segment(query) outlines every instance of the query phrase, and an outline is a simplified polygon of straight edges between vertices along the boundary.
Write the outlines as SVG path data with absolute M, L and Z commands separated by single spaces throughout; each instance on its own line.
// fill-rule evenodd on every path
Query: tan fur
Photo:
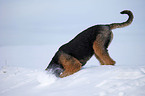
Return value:
M 63 78 L 64 77 L 68 76 L 80 70 L 82 65 L 77 59 L 67 54 L 63 53 L 61 53 L 59 60 L 60 64 L 62 64 L 65 70 L 62 74 L 61 73 L 59 77 Z
M 104 47 L 103 45 L 102 47 L 102 43 L 104 42 L 100 41 L 101 39 L 99 38 L 102 38 L 101 35 L 98 35 L 96 38 L 95 42 L 93 43 L 93 47 L 96 58 L 100 61 L 101 65 L 114 65 L 115 63 L 115 61 L 110 57 L 108 53 Z

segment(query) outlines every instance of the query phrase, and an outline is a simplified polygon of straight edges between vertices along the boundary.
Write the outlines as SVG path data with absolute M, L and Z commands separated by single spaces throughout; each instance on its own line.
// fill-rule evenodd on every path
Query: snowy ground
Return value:
M 134 67 L 108 66 L 100 66 L 98 67 L 91 67 L 85 68 L 71 76 L 61 79 L 59 79 L 43 71 L 38 70 L 34 70 L 16 67 L 6 67 L 1 70 L 0 71 L 0 96 L 46 96 L 44 95 L 51 96 L 63 96 L 61 95 L 68 96 L 145 96 L 145 91 L 144 93 L 145 85 L 145 67 Z

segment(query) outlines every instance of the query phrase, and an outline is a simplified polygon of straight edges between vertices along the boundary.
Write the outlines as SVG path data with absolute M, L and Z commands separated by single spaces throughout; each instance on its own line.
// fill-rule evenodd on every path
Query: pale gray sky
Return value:
M 138 41 L 143 40 L 145 40 L 144 38 L 145 34 L 144 30 L 145 22 L 145 10 L 144 12 L 145 6 L 145 0 L 0 0 L 0 46 L 19 45 L 29 45 L 50 44 L 59 40 L 62 44 L 62 42 L 66 42 L 72 38 L 81 31 L 89 27 L 90 26 L 97 24 L 102 24 L 116 22 L 122 22 L 126 20 L 128 16 L 124 16 L 120 15 L 120 11 L 124 10 L 125 9 L 129 9 L 133 12 L 135 17 L 133 22 L 131 26 L 124 29 L 120 29 L 115 30 L 115 32 L 120 31 L 127 31 L 129 32 L 115 33 L 115 34 L 120 36 L 121 35 L 129 35 L 136 36 L 137 34 Z

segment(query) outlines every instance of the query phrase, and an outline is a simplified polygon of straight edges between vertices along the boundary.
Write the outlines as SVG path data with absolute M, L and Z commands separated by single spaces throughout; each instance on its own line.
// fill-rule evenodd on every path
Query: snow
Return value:
M 144 19 L 145 15 L 145 11 L 141 11 L 145 8 L 145 1 L 141 0 L 109 0 L 109 3 L 105 0 L 74 0 L 70 1 L 66 0 L 40 0 L 1 0 L 0 3 L 0 47 L 0 96 L 58 96 L 145 96 L 145 65 L 144 61 L 145 55 L 145 34 L 144 29 L 145 21 Z M 63 78 L 57 78 L 49 72 L 44 71 L 48 64 L 51 60 L 55 53 L 61 45 L 69 41 L 81 31 L 93 25 L 98 24 L 103 24 L 115 22 L 122 22 L 126 20 L 128 16 L 119 14 L 120 10 L 121 11 L 125 9 L 133 10 L 134 17 L 134 21 L 130 26 L 120 29 L 113 30 L 114 36 L 113 40 L 108 48 L 110 55 L 116 62 L 116 66 L 101 66 L 94 56 L 87 63 L 81 70 L 74 74 L 70 76 Z
M 51 74 L 44 71 L 38 70 L 34 70 L 25 68 L 15 67 L 6 67 L 1 69 L 0 74 L 0 83 L 1 81 L 0 94 L 2 96 L 38 96 L 42 95 L 42 96 L 46 95 L 51 96 L 63 95 L 68 96 L 97 96 L 130 96 L 128 95 L 135 96 L 143 96 L 145 95 L 144 91 L 145 85 L 145 67 L 132 67 L 112 66 L 100 66 L 96 67 L 90 67 L 84 68 L 78 72 L 68 77 L 62 78 L 63 79 L 57 78 Z

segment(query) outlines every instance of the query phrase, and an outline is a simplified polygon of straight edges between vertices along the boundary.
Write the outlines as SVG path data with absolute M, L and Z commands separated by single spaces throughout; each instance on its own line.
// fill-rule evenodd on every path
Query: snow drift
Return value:
M 56 96 L 60 95 L 71 96 L 112 96 L 113 93 L 113 96 L 144 96 L 145 94 L 144 90 L 145 88 L 145 67 L 131 67 L 111 66 L 99 66 L 97 67 L 90 67 L 84 68 L 78 72 L 73 75 L 63 78 L 64 79 L 57 78 L 51 74 L 44 71 L 38 70 L 34 70 L 25 68 L 13 67 L 5 67 L 0 70 L 0 95 L 3 96 L 46 96 L 44 95 L 51 96 Z

